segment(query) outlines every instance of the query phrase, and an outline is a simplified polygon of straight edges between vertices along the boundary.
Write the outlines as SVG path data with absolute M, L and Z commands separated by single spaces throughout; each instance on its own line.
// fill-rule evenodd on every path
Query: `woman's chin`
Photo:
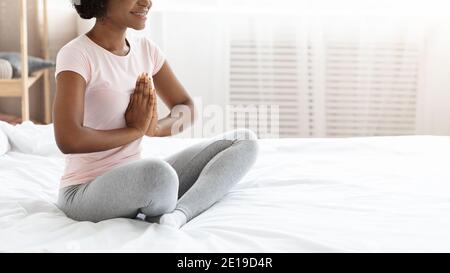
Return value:
M 137 31 L 145 29 L 146 25 L 144 24 L 133 24 L 135 25 L 130 25 L 129 28 L 131 28 L 135 30 L 139 30 Z

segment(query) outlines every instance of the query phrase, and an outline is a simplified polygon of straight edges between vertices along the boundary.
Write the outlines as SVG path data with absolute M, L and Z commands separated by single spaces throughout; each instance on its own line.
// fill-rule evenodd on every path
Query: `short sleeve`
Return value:
M 69 47 L 65 46 L 58 52 L 56 60 L 55 79 L 59 73 L 65 71 L 72 71 L 77 73 L 83 77 L 88 84 L 90 77 L 90 67 L 89 62 L 85 54 L 80 50 L 75 47 Z
M 153 66 L 153 71 L 152 76 L 156 75 L 162 67 L 166 59 L 166 57 L 164 53 L 161 49 L 156 43 L 149 39 L 147 39 L 150 45 L 150 49 L 152 62 Z

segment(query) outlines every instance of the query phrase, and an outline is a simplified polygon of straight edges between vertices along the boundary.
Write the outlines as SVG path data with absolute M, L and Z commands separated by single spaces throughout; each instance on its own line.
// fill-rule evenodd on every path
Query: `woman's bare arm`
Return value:
M 183 124 L 184 126 L 179 130 L 180 132 L 186 129 L 193 124 L 197 116 L 193 100 L 185 89 L 176 77 L 168 62 L 166 61 L 158 73 L 153 78 L 156 90 L 158 95 L 171 111 L 171 113 L 166 117 L 158 121 L 157 136 L 162 137 L 172 135 L 172 127 L 176 124 Z M 183 112 L 183 107 L 188 110 L 190 115 L 181 115 L 178 117 L 172 117 L 172 113 L 177 107 Z
M 56 142 L 60 150 L 65 154 L 90 153 L 104 151 L 116 148 L 130 143 L 142 137 L 143 133 L 133 128 L 125 128 L 110 130 L 97 130 L 83 126 L 84 114 L 84 99 L 86 86 L 86 82 L 79 74 L 69 71 L 65 71 L 58 74 L 56 85 L 57 86 L 53 109 L 54 127 L 54 131 Z

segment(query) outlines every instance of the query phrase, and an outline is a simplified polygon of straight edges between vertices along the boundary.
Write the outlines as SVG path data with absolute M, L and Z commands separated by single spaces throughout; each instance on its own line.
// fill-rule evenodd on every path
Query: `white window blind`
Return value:
M 298 54 L 298 46 L 295 40 L 296 33 L 293 27 L 273 26 L 273 39 L 267 41 L 245 32 L 238 25 L 231 28 L 230 53 L 230 74 L 229 91 L 230 105 L 238 107 L 255 105 L 275 105 L 279 108 L 278 115 L 279 133 L 281 137 L 293 137 L 299 135 L 301 123 L 300 116 L 304 115 L 301 92 L 299 75 L 304 71 L 299 71 Z M 256 124 L 261 125 L 261 115 L 244 115 L 230 114 L 232 128 L 242 124 Z M 270 128 L 262 128 L 258 126 L 257 130 L 260 134 L 266 131 L 270 131 Z M 267 115 L 275 114 L 267 110 Z M 267 127 L 272 124 L 268 121 Z
M 405 43 L 382 43 L 362 46 L 358 44 L 330 42 L 326 46 L 326 91 L 325 98 L 326 120 L 326 128 L 327 136 L 336 137 L 345 136 L 384 135 L 397 135 L 414 134 L 416 130 L 416 105 L 419 86 L 418 72 L 419 50 L 415 45 L 409 45 Z
M 230 29 L 230 61 L 229 104 L 241 107 L 244 112 L 246 106 L 266 104 L 279 106 L 279 132 L 281 137 L 301 137 L 324 136 L 336 137 L 357 136 L 400 135 L 416 133 L 417 97 L 420 83 L 419 78 L 419 64 L 421 57 L 420 40 L 408 41 L 401 35 L 381 39 L 376 37 L 365 41 L 358 40 L 354 41 L 346 35 L 339 36 L 333 33 L 304 26 L 296 20 L 275 25 L 276 20 L 258 17 L 250 18 L 246 16 L 247 24 L 235 20 Z M 230 115 L 232 126 L 257 123 L 258 115 L 240 115 L 240 120 L 235 115 Z

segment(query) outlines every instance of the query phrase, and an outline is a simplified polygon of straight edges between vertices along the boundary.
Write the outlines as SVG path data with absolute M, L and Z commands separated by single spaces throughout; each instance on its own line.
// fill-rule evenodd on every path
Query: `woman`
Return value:
M 191 124 L 195 118 L 193 101 L 174 74 L 159 47 L 147 38 L 130 37 L 125 33 L 129 27 L 138 30 L 144 29 L 148 13 L 152 5 L 150 0 L 76 0 L 74 4 L 79 15 L 85 19 L 96 18 L 96 24 L 89 32 L 74 39 L 58 51 L 56 73 L 57 91 L 54 104 L 54 127 L 57 144 L 61 151 L 67 155 L 65 173 L 61 179 L 58 206 L 66 215 L 75 220 L 96 222 L 108 219 L 125 217 L 133 219 L 144 214 L 147 221 L 178 228 L 210 207 L 219 200 L 242 178 L 255 162 L 258 150 L 256 135 L 251 131 L 243 129 L 225 133 L 190 147 L 165 159 L 140 159 L 140 143 L 143 136 L 156 137 L 171 136 L 176 124 Z M 190 110 L 190 114 L 175 118 L 170 115 L 159 120 L 157 114 L 156 98 L 157 94 L 172 111 L 177 107 L 184 107 Z

